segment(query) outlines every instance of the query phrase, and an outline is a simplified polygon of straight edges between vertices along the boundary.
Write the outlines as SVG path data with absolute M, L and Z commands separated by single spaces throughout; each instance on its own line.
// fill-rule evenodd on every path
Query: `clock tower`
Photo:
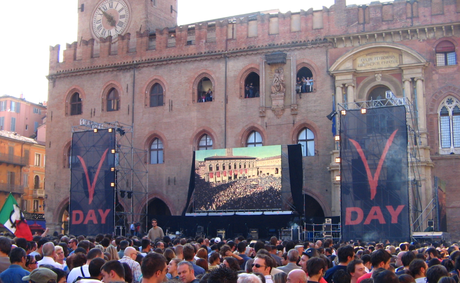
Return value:
M 147 29 L 151 31 L 168 27 L 175 27 L 177 24 L 177 0 L 79 0 L 78 3 L 78 41 L 94 38 L 97 42 L 101 38 L 112 36 L 112 42 L 117 41 L 119 35 L 123 35 L 127 33 L 135 35 L 138 30 L 142 32 Z

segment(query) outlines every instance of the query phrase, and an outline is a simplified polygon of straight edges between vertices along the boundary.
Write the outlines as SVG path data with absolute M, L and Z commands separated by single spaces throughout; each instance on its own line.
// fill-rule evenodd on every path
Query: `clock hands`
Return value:
M 114 27 L 115 27 L 116 23 L 116 22 L 113 17 L 113 16 L 106 12 L 100 8 L 99 9 L 107 20 L 110 25 Z

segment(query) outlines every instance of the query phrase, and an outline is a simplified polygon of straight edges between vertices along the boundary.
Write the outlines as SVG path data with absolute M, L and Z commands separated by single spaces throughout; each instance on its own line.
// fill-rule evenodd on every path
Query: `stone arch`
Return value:
M 313 87 L 311 92 L 314 92 L 316 88 L 317 89 L 318 89 L 318 85 L 319 81 L 314 79 L 317 78 L 317 73 L 316 68 L 312 62 L 311 64 L 308 60 L 302 59 L 296 66 L 296 73 L 294 77 L 293 78 L 293 83 L 296 84 L 296 80 L 299 72 L 302 68 L 307 68 L 311 73 L 311 75 L 313 79 Z
M 247 138 L 252 131 L 258 131 L 262 138 L 262 143 L 263 145 L 267 145 L 268 144 L 266 138 L 267 136 L 264 130 L 260 125 L 254 124 L 249 124 L 251 125 L 247 125 L 238 135 L 238 139 L 236 142 L 236 144 L 240 144 L 242 148 L 243 147 L 246 147 Z
M 86 95 L 82 88 L 78 86 L 72 86 L 67 92 L 65 102 L 64 112 L 65 110 L 65 116 L 70 116 L 70 106 L 72 95 L 75 93 L 79 93 L 81 99 L 82 105 L 81 114 L 78 115 L 80 115 L 84 113 L 84 103 L 86 96 Z
M 69 230 L 69 226 L 68 225 L 70 216 L 69 211 L 69 207 L 70 203 L 68 198 L 65 198 L 57 207 L 54 212 L 53 215 L 52 223 L 54 223 L 56 228 L 60 226 L 59 230 L 54 230 L 59 233 L 68 234 Z
M 371 43 L 353 49 L 343 55 L 338 59 L 334 63 L 330 68 L 329 71 L 332 72 L 349 70 L 353 70 L 353 61 L 355 56 L 362 52 L 367 50 L 380 48 L 383 50 L 391 50 L 396 51 L 401 54 L 401 60 L 399 65 L 410 64 L 415 64 L 420 63 L 424 64 L 428 62 L 423 56 L 414 50 L 408 47 L 402 45 L 389 43 Z
M 110 90 L 114 88 L 118 92 L 119 102 L 118 111 L 121 107 L 121 102 L 123 94 L 123 89 L 121 85 L 118 82 L 114 81 L 109 81 L 103 86 L 101 94 L 101 111 L 103 111 L 103 112 L 107 110 L 107 95 L 109 94 Z
M 453 96 L 459 99 L 460 99 L 460 88 L 455 87 L 455 86 L 448 85 L 441 88 L 432 95 L 430 100 L 428 104 L 428 114 L 437 114 L 439 107 L 439 106 L 444 99 L 449 96 Z
M 212 139 L 213 143 L 213 148 L 216 148 L 217 140 L 216 142 L 217 135 L 212 129 L 206 126 L 201 128 L 200 128 L 194 132 L 190 140 L 190 144 L 192 144 L 192 146 L 193 150 L 197 150 L 199 141 L 201 137 L 205 134 L 209 135 Z
M 192 96 L 192 101 L 193 103 L 197 103 L 198 101 L 198 85 L 201 81 L 204 78 L 208 78 L 211 82 L 213 94 L 213 101 L 215 101 L 216 95 L 215 91 L 216 89 L 216 83 L 214 78 L 209 71 L 201 71 L 198 76 L 196 76 L 193 82 L 192 87 L 192 92 L 191 90 Z
M 321 132 L 317 126 L 313 122 L 309 121 L 304 121 L 299 123 L 292 129 L 290 134 L 291 138 L 291 143 L 293 144 L 297 144 L 298 142 L 298 138 L 299 134 L 304 128 L 308 128 L 309 129 L 313 132 L 314 136 L 314 156 L 316 156 L 319 151 L 320 144 L 318 141 L 320 140 Z
M 70 163 L 71 145 L 72 141 L 70 140 L 66 142 L 63 148 L 62 154 L 63 160 L 62 159 L 63 168 L 70 168 Z
M 381 85 L 389 88 L 396 96 L 401 97 L 403 92 L 403 87 L 401 83 L 394 77 L 390 75 L 385 74 L 381 74 L 381 76 L 376 76 L 380 79 L 378 79 L 374 76 L 370 76 L 363 80 L 358 87 L 356 91 L 357 95 L 357 99 L 362 101 L 364 100 L 368 100 L 367 97 L 370 91 L 377 86 Z
M 256 73 L 259 77 L 259 92 L 260 90 L 260 73 L 259 66 L 256 64 L 251 64 L 242 69 L 238 75 L 239 81 L 239 98 L 245 98 L 245 81 L 249 74 L 254 73 Z
M 311 193 L 308 193 L 304 195 L 304 206 L 309 208 L 304 211 L 305 218 L 308 220 L 309 218 L 316 217 L 325 217 L 325 215 L 331 215 L 327 212 L 326 208 L 320 200 L 315 195 Z
M 167 86 L 166 82 L 164 78 L 159 76 L 152 76 L 148 81 L 143 88 L 144 94 L 144 107 L 150 107 L 150 92 L 153 86 L 157 83 L 163 88 L 163 101 L 164 103 L 167 92 Z

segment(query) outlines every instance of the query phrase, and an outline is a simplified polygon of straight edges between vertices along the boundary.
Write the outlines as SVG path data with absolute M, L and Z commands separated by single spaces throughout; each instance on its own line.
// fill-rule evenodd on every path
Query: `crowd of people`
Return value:
M 279 209 L 281 202 L 281 178 L 273 176 L 262 176 L 258 178 L 243 178 L 227 183 L 210 185 L 210 183 L 203 187 L 196 188 L 194 194 L 195 210 L 201 211 L 218 210 L 255 209 Z
M 296 86 L 296 92 L 300 94 L 301 93 L 308 93 L 313 91 L 313 77 L 303 77 L 305 76 L 301 77 L 303 78 L 297 77 Z
M 58 235 L 52 236 L 35 236 L 32 241 L 0 235 L 0 282 L 5 283 L 27 282 L 36 283 L 86 283 L 109 282 L 147 283 L 151 282 L 218 283 L 304 283 L 311 282 L 336 283 L 458 283 L 460 267 L 460 252 L 457 244 L 422 243 L 402 243 L 395 245 L 388 243 L 373 243 L 351 242 L 333 243 L 331 239 L 316 242 L 282 241 L 273 236 L 267 241 L 239 238 L 223 240 L 219 238 L 179 238 L 171 239 L 165 236 L 153 240 L 148 237 L 141 238 L 106 235 L 86 236 Z

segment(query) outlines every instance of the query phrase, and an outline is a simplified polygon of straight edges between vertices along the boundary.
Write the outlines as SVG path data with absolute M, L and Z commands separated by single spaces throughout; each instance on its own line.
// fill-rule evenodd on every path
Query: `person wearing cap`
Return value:
M 19 247 L 17 247 L 12 249 L 9 255 L 10 260 L 11 264 L 7 269 L 0 274 L 0 282 L 5 283 L 12 283 L 23 282 L 27 283 L 27 281 L 22 281 L 22 278 L 30 274 L 30 272 L 25 269 L 26 257 L 27 256 L 25 250 Z
M 306 272 L 307 270 L 307 263 L 310 258 L 315 257 L 317 256 L 317 252 L 316 249 L 312 248 L 309 248 L 303 252 L 299 262 L 302 269 Z
M 31 283 L 55 283 L 57 280 L 57 274 L 55 273 L 51 270 L 47 268 L 38 268 L 34 270 L 28 275 L 23 277 L 22 280 L 23 281 Z

